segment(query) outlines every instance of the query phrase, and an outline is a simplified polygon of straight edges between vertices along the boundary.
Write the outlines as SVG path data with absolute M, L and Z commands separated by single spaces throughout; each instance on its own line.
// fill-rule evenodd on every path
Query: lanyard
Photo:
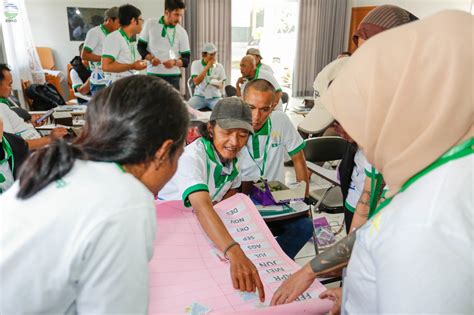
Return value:
M 210 81 L 210 79 L 209 79 L 211 76 L 214 70 L 215 66 L 214 64 L 212 67 L 208 69 L 206 74 L 205 79 L 206 85 L 209 85 Z M 201 63 L 204 67 L 208 64 L 204 62 L 204 60 L 201 60 Z
M 233 159 L 233 168 L 231 174 L 222 175 L 222 170 L 223 166 L 216 160 L 214 152 L 211 143 L 207 140 L 201 137 L 201 141 L 205 147 L 206 155 L 207 181 L 208 188 L 209 184 L 211 169 L 210 160 L 212 160 L 216 163 L 216 167 L 214 171 L 214 183 L 216 191 L 212 196 L 210 200 L 214 200 L 226 184 L 234 180 L 238 174 L 236 165 L 237 159 Z
M 116 162 L 113 163 L 124 173 L 126 173 L 126 171 L 122 165 Z
M 159 21 L 159 23 L 163 25 L 161 36 L 164 37 L 166 36 L 167 38 L 171 48 L 173 48 L 175 39 L 176 32 L 176 28 L 175 26 L 171 26 L 164 23 L 164 18 L 163 15 Z M 168 28 L 170 28 L 174 29 L 173 34 L 171 39 L 168 33 Z
M 263 158 L 262 169 L 257 162 L 255 156 L 257 155 L 252 155 L 252 154 L 248 148 L 248 146 L 246 146 L 248 152 L 251 158 L 254 162 L 258 168 L 260 172 L 260 177 L 263 177 L 265 170 L 266 163 L 267 161 L 268 149 L 271 136 L 271 131 L 272 127 L 271 123 L 271 119 L 270 118 L 266 121 L 268 122 L 267 129 L 268 133 L 265 145 Z M 255 134 L 257 135 L 252 135 L 252 146 L 254 150 L 254 154 L 255 152 L 255 146 L 256 142 L 258 143 L 258 150 L 260 150 L 260 148 L 259 144 L 258 139 L 259 135 Z M 254 137 L 257 137 L 255 138 L 257 141 L 254 142 L 254 138 Z
M 8 105 L 8 100 L 4 98 L 0 98 L 0 103 L 2 103 Z
M 372 216 L 376 214 L 376 211 L 379 200 L 380 200 L 383 187 L 383 178 L 382 174 L 378 173 L 374 167 L 372 165 L 371 174 L 371 187 L 369 203 L 369 211 L 368 218 L 369 220 Z
M 439 167 L 449 162 L 463 157 L 474 153 L 474 149 L 473 147 L 474 143 L 474 139 L 472 136 L 471 138 L 447 151 L 447 152 L 423 170 L 413 176 L 402 186 L 400 190 L 397 194 L 404 191 L 419 179 L 430 172 Z M 376 214 L 389 204 L 396 195 L 394 195 L 381 203 L 377 208 L 372 215 Z
M 258 65 L 256 68 L 256 71 L 254 76 L 252 80 L 255 80 L 259 78 L 260 67 Z
M 11 168 L 12 174 L 14 171 L 14 165 L 13 152 L 11 148 L 11 146 L 5 137 L 3 135 L 2 139 L 2 143 L 3 143 L 2 147 L 3 151 L 4 149 L 5 155 L 4 159 L 0 161 L 0 165 L 6 164 L 8 160 L 11 159 Z M 5 179 L 4 175 L 0 173 L 0 183 L 4 182 L 6 180 Z
M 120 28 L 119 31 L 122 36 L 125 40 L 129 48 L 131 55 L 131 61 L 132 63 L 135 62 L 136 54 L 135 55 L 135 50 L 131 41 L 127 34 L 124 32 L 122 28 Z

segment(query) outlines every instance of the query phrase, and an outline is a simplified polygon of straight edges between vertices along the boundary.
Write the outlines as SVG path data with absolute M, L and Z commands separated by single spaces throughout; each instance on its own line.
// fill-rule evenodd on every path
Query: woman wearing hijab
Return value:
M 472 65 L 473 47 L 464 43 L 471 41 L 473 18 L 470 14 L 458 11 L 445 11 L 424 20 L 389 31 L 373 39 L 356 52 L 323 98 L 324 104 L 362 149 L 370 163 L 382 173 L 389 188 L 386 201 L 378 206 L 376 215 L 361 228 L 344 239 L 331 249 L 318 256 L 294 275 L 279 288 L 273 297 L 272 304 L 290 303 L 324 270 L 342 264 L 353 248 L 345 279 L 342 300 L 330 291 L 320 296 L 336 299 L 335 305 L 341 305 L 344 313 L 374 314 L 387 313 L 429 313 L 470 314 L 474 312 L 472 280 L 474 263 L 472 254 L 473 206 L 472 196 L 473 184 L 474 143 L 472 120 Z
M 378 202 L 382 194 L 382 189 L 384 186 L 383 178 L 377 170 L 370 165 L 361 149 L 357 148 L 356 150 L 348 151 L 341 162 L 340 172 L 341 182 L 346 184 L 342 185 L 344 198 L 346 231 L 349 233 L 364 224 L 368 218 L 373 216 Z M 370 38 L 384 31 L 418 20 L 418 18 L 411 13 L 399 7 L 391 5 L 383 5 L 377 7 L 370 11 L 362 21 L 352 38 L 357 47 L 359 47 Z M 335 123 L 335 128 L 339 135 L 352 143 L 353 141 L 339 124 Z

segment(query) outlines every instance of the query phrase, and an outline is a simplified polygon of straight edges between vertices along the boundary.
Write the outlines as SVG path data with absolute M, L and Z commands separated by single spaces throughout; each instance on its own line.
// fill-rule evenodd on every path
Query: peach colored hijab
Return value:
M 356 51 L 327 92 L 322 98 L 322 102 L 362 149 L 368 160 L 376 169 L 382 173 L 392 195 L 399 191 L 403 184 L 414 175 L 428 166 L 455 145 L 473 136 L 473 61 L 472 28 L 474 17 L 467 13 L 459 11 L 444 11 L 431 17 L 386 31 L 372 38 Z

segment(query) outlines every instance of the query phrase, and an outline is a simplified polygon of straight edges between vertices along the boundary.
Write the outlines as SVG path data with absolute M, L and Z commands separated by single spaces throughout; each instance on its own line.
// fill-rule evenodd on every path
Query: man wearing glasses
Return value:
M 181 72 L 180 67 L 187 67 L 190 59 L 190 46 L 187 32 L 179 23 L 184 13 L 185 5 L 182 0 L 166 0 L 164 16 L 158 19 L 150 19 L 145 22 L 143 29 L 139 37 L 138 46 L 138 50 L 142 58 L 148 60 L 147 74 L 157 76 L 165 80 L 174 86 L 179 91 Z

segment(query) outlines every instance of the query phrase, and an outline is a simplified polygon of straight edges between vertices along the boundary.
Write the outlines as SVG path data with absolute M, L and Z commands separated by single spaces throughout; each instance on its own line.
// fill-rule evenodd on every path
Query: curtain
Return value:
M 21 84 L 21 80 L 27 80 L 33 83 L 45 83 L 45 78 L 33 40 L 25 4 L 25 0 L 3 0 L 0 11 L 3 37 L 5 47 L 6 61 L 12 71 L 13 79 L 13 89 L 18 91 L 21 104 L 25 108 L 25 104 Z
M 346 16 L 347 0 L 299 0 L 299 16 L 297 46 L 297 51 L 294 70 L 292 96 L 295 97 L 313 96 L 313 83 L 317 74 L 329 63 L 336 58 L 338 54 L 342 52 L 344 48 L 344 36 Z
M 218 48 L 217 57 L 218 62 L 222 64 L 225 70 L 228 80 L 230 80 L 231 70 L 231 0 L 186 0 L 186 12 L 184 16 L 183 24 L 188 33 L 191 50 L 191 62 L 195 60 L 201 59 L 201 51 L 204 43 L 211 42 L 215 44 Z M 190 65 L 186 72 L 186 80 L 190 75 Z

